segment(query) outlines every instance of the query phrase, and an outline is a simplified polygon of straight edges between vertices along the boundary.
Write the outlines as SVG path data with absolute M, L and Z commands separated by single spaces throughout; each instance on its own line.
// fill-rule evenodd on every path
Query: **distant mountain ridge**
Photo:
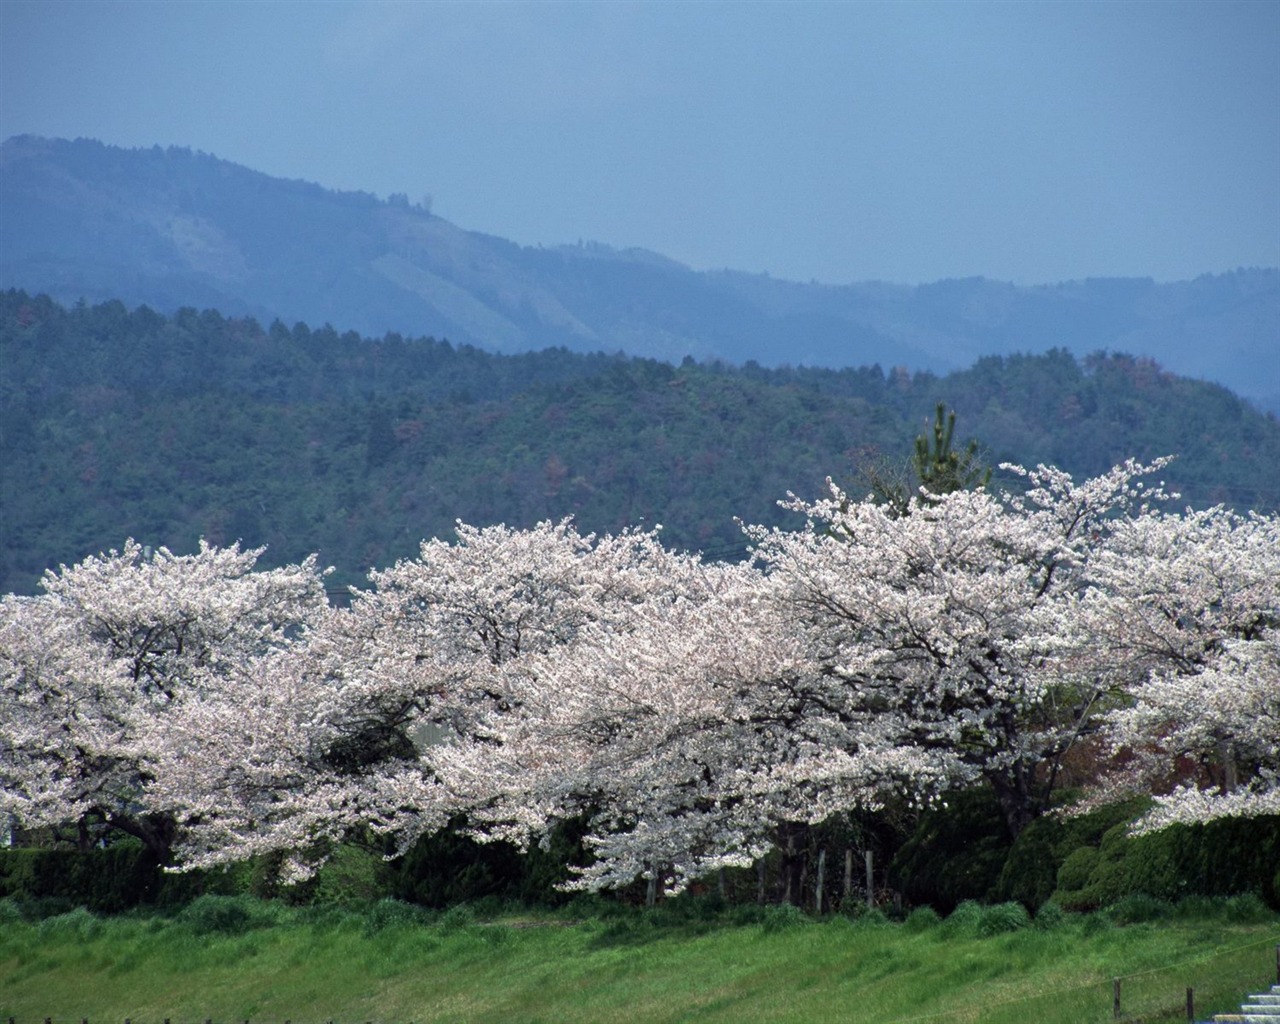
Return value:
M 731 271 L 699 272 L 654 253 L 591 244 L 534 249 L 456 226 L 399 196 L 386 199 L 274 178 L 186 148 L 126 150 L 89 140 L 68 141 L 20 135 L 0 145 L 0 286 L 47 292 L 61 301 L 118 299 L 168 313 L 182 307 L 215 308 L 226 314 L 323 324 L 378 337 L 387 332 L 434 336 L 504 354 L 558 346 L 577 352 L 615 351 L 677 363 L 683 358 L 834 367 L 876 365 L 946 372 L 970 365 L 981 356 L 1066 349 L 1080 356 L 1105 349 L 1152 357 L 1175 373 L 1223 383 L 1265 408 L 1280 412 L 1280 269 L 1249 269 L 1161 285 L 1148 279 L 1102 279 L 1026 288 L 977 278 L 921 285 L 796 283 Z

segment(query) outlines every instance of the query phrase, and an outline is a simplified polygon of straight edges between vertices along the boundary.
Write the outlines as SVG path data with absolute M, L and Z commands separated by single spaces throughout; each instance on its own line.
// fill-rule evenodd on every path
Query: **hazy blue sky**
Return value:
M 302 178 L 335 188 L 434 196 L 434 211 L 459 225 L 534 245 L 593 240 L 652 249 L 699 268 L 728 267 L 793 279 L 923 281 L 977 274 L 1026 284 L 1114 274 L 1177 279 L 1244 266 L 1280 266 L 1280 2 L 746 3 L 63 2 L 0 0 L 0 133 L 94 138 L 124 146 L 187 145 L 277 176 Z

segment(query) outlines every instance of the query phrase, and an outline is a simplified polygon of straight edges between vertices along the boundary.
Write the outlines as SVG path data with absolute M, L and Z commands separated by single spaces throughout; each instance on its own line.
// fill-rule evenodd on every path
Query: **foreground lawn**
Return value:
M 352 910 L 292 910 L 243 900 L 207 898 L 178 915 L 99 920 L 81 910 L 36 922 L 21 920 L 11 905 L 0 904 L 0 1018 L 29 1021 L 159 1021 L 362 1022 L 760 1022 L 791 1021 L 1086 1024 L 1112 1021 L 1112 977 L 1121 976 L 1124 1014 L 1148 1023 L 1185 1021 L 1185 989 L 1195 987 L 1200 1018 L 1236 1008 L 1244 992 L 1272 982 L 1280 920 L 1253 907 L 1245 914 L 1225 908 L 1118 927 L 1103 915 L 984 936 L 1001 924 L 959 914 L 941 924 L 923 914 L 904 924 L 834 918 L 814 923 L 782 908 L 704 916 L 633 910 L 606 912 L 581 921 L 552 915 L 475 919 L 464 909 L 433 916 L 393 903 Z

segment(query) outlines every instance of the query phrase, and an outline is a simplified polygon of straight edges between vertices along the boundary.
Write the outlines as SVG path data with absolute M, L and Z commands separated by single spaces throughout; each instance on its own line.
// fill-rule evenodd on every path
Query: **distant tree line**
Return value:
M 775 501 L 789 492 L 817 493 L 828 473 L 853 490 L 872 477 L 901 471 L 904 453 L 944 400 L 983 441 L 986 462 L 1052 463 L 1079 475 L 1099 474 L 1121 460 L 1179 453 L 1166 481 L 1191 504 L 1274 510 L 1280 503 L 1280 425 L 1219 386 L 1172 376 L 1148 360 L 1117 354 L 992 357 L 946 377 L 875 366 L 837 370 L 663 362 L 555 349 L 507 357 L 427 338 L 363 338 L 325 326 L 270 324 L 187 308 L 169 316 L 112 302 L 69 307 L 15 290 L 0 293 L 0 504 L 5 530 L 0 553 L 0 590 L 33 593 L 43 570 L 136 537 L 146 544 L 190 552 L 202 536 L 215 544 L 267 545 L 264 565 L 286 565 L 314 551 L 337 568 L 333 588 L 360 581 L 367 568 L 413 554 L 422 538 L 448 535 L 455 520 L 522 527 L 570 516 L 586 532 L 662 523 L 667 543 L 731 559 L 744 552 L 744 539 L 731 514 L 768 526 L 787 521 Z

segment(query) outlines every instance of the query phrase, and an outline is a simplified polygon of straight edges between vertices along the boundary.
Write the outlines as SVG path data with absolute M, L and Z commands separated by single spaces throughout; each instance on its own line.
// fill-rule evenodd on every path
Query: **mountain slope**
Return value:
M 18 291 L 0 292 L 0 591 L 32 591 L 44 569 L 135 539 L 190 551 L 202 535 L 214 543 L 269 544 L 268 559 L 278 565 L 317 550 L 344 583 L 414 552 L 423 537 L 451 536 L 455 520 L 523 526 L 571 515 L 588 532 L 662 522 L 667 542 L 721 556 L 741 555 L 745 540 L 734 518 L 792 528 L 800 524 L 776 504 L 789 491 L 817 497 L 828 475 L 854 483 L 861 468 L 902 461 L 939 400 L 958 409 L 962 434 L 980 438 L 987 461 L 1052 462 L 1079 475 L 1095 475 L 1125 457 L 1180 456 L 1163 475 L 1190 502 L 1274 510 L 1280 503 L 1280 424 L 1218 386 L 1177 377 L 1144 360 L 1115 355 L 1078 360 L 1061 350 L 1038 356 L 988 357 L 955 374 L 746 367 L 575 354 L 562 349 L 500 356 L 426 339 L 370 339 L 190 310 L 167 317 L 114 302 L 68 308 Z
M 338 327 L 377 337 L 389 331 L 438 337 L 506 353 L 560 345 L 575 351 L 617 351 L 674 362 L 684 358 L 839 367 L 877 364 L 943 372 L 970 365 L 978 356 L 1065 348 L 1081 356 L 1100 349 L 1150 356 L 1177 373 L 1222 382 L 1264 406 L 1280 410 L 1280 270 L 1246 270 L 1165 285 L 1142 279 L 1096 280 L 1030 288 L 977 279 L 909 286 L 803 284 L 732 272 L 699 273 L 652 253 L 595 245 L 532 249 L 460 228 L 397 196 L 390 201 L 274 178 L 185 149 L 124 150 L 88 140 L 64 141 L 24 136 L 0 146 L 0 285 L 47 292 L 63 301 L 119 299 L 169 312 L 185 306 Z

